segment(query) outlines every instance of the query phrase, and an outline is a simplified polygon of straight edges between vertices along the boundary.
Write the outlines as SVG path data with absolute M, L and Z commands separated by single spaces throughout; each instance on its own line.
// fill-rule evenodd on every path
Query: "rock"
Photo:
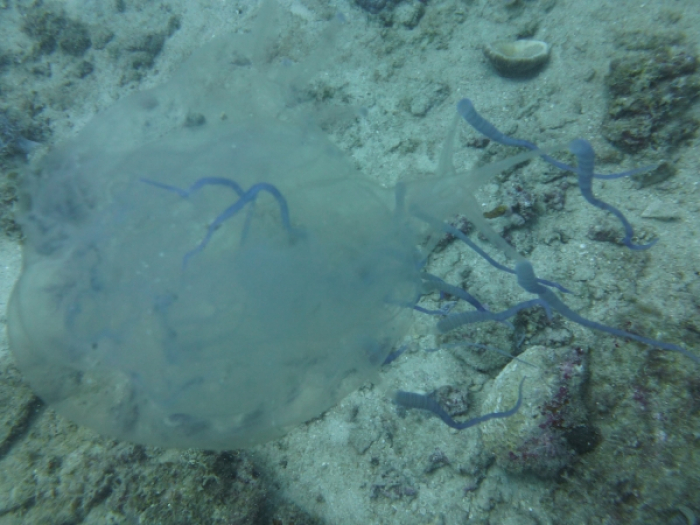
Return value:
M 486 450 L 495 455 L 497 463 L 508 472 L 515 473 L 530 472 L 545 478 L 555 477 L 564 467 L 568 467 L 577 456 L 593 449 L 598 441 L 597 432 L 587 424 L 588 416 L 582 397 L 583 390 L 588 377 L 587 352 L 580 348 L 550 348 L 536 345 L 519 356 L 523 360 L 536 366 L 532 367 L 513 360 L 497 377 L 493 386 L 482 407 L 482 413 L 503 412 L 512 407 L 517 399 L 519 382 L 523 376 L 527 377 L 524 384 L 522 405 L 519 411 L 511 417 L 490 420 L 481 426 L 483 440 Z

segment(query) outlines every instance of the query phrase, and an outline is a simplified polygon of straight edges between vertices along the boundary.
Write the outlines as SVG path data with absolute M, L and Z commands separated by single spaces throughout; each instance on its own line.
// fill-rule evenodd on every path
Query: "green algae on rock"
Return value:
M 663 150 L 672 149 L 694 136 L 700 124 L 691 109 L 700 96 L 700 75 L 698 71 L 698 57 L 694 50 L 681 46 L 668 46 L 654 51 L 634 52 L 612 60 L 605 81 L 610 94 L 607 114 L 602 126 L 602 132 L 606 139 L 625 152 L 634 153 L 650 147 Z

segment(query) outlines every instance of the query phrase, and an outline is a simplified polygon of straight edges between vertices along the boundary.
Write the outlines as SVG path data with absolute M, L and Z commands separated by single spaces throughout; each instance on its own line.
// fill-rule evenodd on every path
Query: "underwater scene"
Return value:
M 4 327 L 0 341 L 0 525 L 205 525 L 698 524 L 700 502 L 700 8 L 695 0 L 68 0 L 0 0 L 0 305 Z

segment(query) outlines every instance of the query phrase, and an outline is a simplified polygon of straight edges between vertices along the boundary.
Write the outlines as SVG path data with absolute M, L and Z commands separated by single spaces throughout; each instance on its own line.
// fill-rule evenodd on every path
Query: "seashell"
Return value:
M 483 50 L 485 55 L 496 70 L 500 75 L 510 77 L 525 76 L 533 73 L 543 66 L 549 59 L 551 46 L 544 41 L 523 39 L 514 41 L 500 41 L 485 45 Z

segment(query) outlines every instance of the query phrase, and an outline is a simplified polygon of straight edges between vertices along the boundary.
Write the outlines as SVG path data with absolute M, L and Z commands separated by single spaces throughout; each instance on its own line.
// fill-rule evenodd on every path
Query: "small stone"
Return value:
M 632 178 L 637 184 L 639 188 L 643 188 L 655 184 L 663 182 L 672 177 L 677 173 L 677 169 L 673 163 L 663 159 L 657 166 L 652 169 L 633 175 Z
M 662 201 L 656 200 L 650 204 L 641 214 L 641 218 L 649 218 L 664 221 L 673 221 L 682 219 L 678 206 L 664 203 Z
M 499 74 L 508 77 L 527 76 L 539 70 L 549 59 L 551 46 L 544 41 L 524 39 L 510 42 L 506 41 L 495 42 L 484 46 L 484 54 Z

